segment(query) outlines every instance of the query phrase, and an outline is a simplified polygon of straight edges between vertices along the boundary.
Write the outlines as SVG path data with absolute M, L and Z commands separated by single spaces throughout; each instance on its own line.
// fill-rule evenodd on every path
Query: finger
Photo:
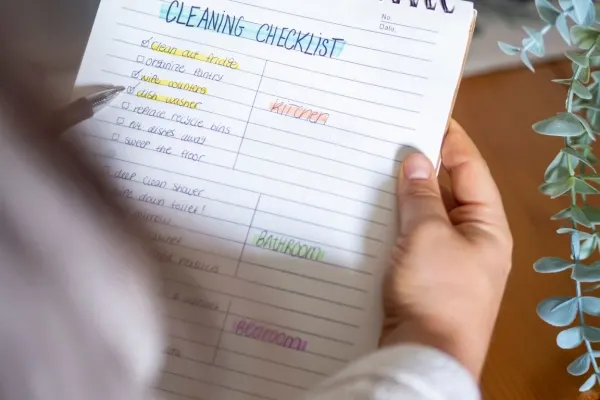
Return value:
M 440 184 L 440 188 L 442 200 L 445 208 L 447 212 L 449 212 L 455 208 L 457 207 L 457 203 L 451 191 L 448 187 L 442 186 Z
M 452 194 L 459 205 L 472 204 L 483 204 L 497 207 L 501 205 L 501 198 L 495 182 L 488 167 L 475 144 L 460 125 L 456 122 L 452 121 L 442 148 L 442 164 L 450 176 Z
M 466 213 L 461 213 L 462 222 L 485 222 L 507 229 L 507 222 L 500 194 L 497 186 L 485 161 L 474 143 L 461 126 L 453 120 L 442 148 L 442 163 L 450 177 L 452 195 L 459 206 L 469 206 Z
M 48 123 L 48 128 L 49 134 L 58 139 L 65 131 L 83 121 L 92 117 L 94 113 L 92 105 L 84 99 L 80 99 L 73 102 L 61 109 L 56 111 L 52 114 Z
M 421 154 L 412 154 L 404 160 L 399 180 L 398 193 L 399 227 L 400 235 L 407 235 L 421 223 L 430 220 L 442 220 L 449 223 L 449 220 L 441 196 L 440 188 L 436 177 L 433 165 L 427 157 Z

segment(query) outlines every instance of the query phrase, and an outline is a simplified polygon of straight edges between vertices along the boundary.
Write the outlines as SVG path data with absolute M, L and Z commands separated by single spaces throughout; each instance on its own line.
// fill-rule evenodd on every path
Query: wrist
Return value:
M 457 328 L 443 325 L 438 322 L 432 323 L 425 321 L 405 321 L 397 324 L 388 324 L 383 333 L 381 343 L 381 347 L 389 347 L 401 344 L 413 343 L 430 347 L 437 349 L 453 357 L 469 371 L 475 379 L 479 379 L 484 363 L 488 345 L 488 339 L 483 340 L 482 335 L 472 335 L 478 331 L 465 326 Z

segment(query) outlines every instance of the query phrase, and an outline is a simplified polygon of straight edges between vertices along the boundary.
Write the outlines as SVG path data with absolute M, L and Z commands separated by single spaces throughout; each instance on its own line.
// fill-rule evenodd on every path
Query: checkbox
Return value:
M 138 55 L 137 58 L 137 62 L 140 63 L 144 63 L 145 59 L 145 57 L 141 55 Z
M 128 102 L 123 102 L 122 104 L 122 108 L 126 110 L 128 110 L 130 106 L 130 103 Z
M 143 70 L 144 69 L 142 69 L 135 71 L 137 70 L 132 71 L 132 77 L 138 79 L 140 75 Z
M 119 125 L 123 125 L 125 121 L 125 119 L 121 117 L 117 118 L 117 124 Z

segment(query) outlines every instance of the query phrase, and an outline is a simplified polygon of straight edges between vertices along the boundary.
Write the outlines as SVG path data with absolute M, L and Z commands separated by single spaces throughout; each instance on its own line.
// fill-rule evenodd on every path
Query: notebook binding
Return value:
M 454 4 L 448 4 L 454 2 L 451 0 L 391 0 L 392 4 L 399 4 L 415 8 L 423 9 L 431 11 L 435 11 L 441 9 L 444 13 L 451 14 L 454 12 Z M 380 3 L 385 1 L 389 2 L 390 0 L 379 0 Z

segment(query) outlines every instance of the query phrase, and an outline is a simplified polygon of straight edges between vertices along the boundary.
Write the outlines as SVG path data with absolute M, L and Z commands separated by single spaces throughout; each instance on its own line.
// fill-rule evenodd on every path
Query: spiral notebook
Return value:
M 130 218 L 146 222 L 158 247 L 151 255 L 160 262 L 169 333 L 162 378 L 155 389 L 160 398 L 215 400 L 298 400 L 309 389 L 377 346 L 381 320 L 379 284 L 394 239 L 396 182 L 402 157 L 413 151 L 421 151 L 437 163 L 471 37 L 475 14 L 471 2 L 423 1 L 316 0 L 290 1 L 259 0 L 102 0 L 75 86 L 124 85 L 128 90 L 86 125 L 85 143 L 102 164 Z

